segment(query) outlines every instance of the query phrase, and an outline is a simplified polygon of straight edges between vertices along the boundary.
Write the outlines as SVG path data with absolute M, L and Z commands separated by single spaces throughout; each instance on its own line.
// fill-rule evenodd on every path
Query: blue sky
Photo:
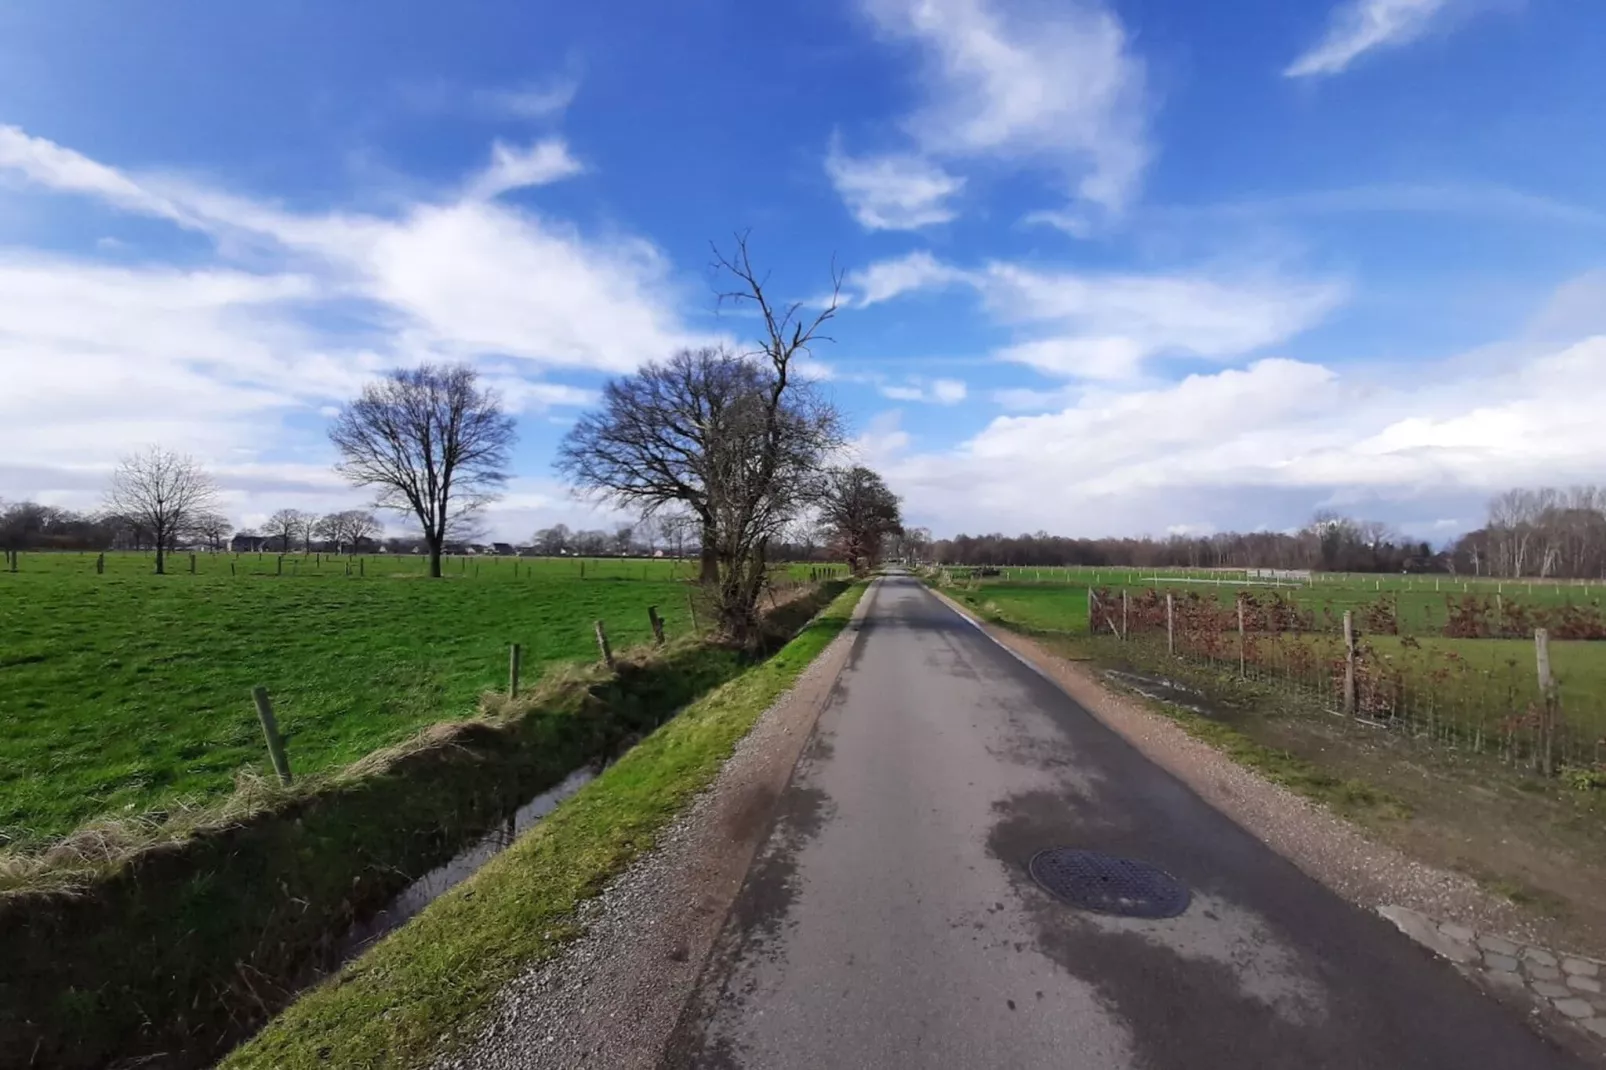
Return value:
M 554 444 L 603 379 L 690 343 L 747 337 L 753 324 L 714 309 L 707 244 L 747 228 L 778 293 L 809 300 L 826 290 L 833 261 L 845 272 L 844 307 L 810 367 L 853 420 L 856 455 L 885 472 L 913 521 L 938 532 L 1041 529 L 1085 535 L 1298 526 L 1317 508 L 1344 508 L 1434 539 L 1477 524 L 1489 493 L 1509 485 L 1606 479 L 1606 113 L 1606 7 L 1563 0 L 1241 0 L 1237 3 L 858 0 L 758 5 L 706 0 L 670 4 L 170 3 L 156 7 L 55 0 L 0 9 L 0 496 L 92 506 L 119 452 L 153 441 L 193 451 L 217 471 L 237 521 L 250 524 L 283 505 L 326 510 L 361 500 L 329 472 L 326 414 L 381 368 L 441 357 L 474 361 L 520 412 L 518 479 L 490 522 L 499 535 L 607 519 L 570 495 L 549 468 Z

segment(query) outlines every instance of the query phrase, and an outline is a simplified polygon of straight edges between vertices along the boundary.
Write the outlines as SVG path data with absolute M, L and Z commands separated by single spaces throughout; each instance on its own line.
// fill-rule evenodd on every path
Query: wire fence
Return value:
M 1400 634 L 1399 617 L 1386 602 L 1338 611 L 1320 611 L 1275 592 L 1242 591 L 1230 604 L 1208 593 L 1090 588 L 1088 616 L 1092 636 L 1126 645 L 1128 659 L 1158 666 L 1178 659 L 1302 693 L 1335 714 L 1432 742 L 1498 758 L 1549 776 L 1565 769 L 1606 772 L 1606 647 L 1585 640 L 1606 638 L 1597 613 L 1577 607 L 1494 606 L 1492 598 L 1452 607 L 1438 635 Z

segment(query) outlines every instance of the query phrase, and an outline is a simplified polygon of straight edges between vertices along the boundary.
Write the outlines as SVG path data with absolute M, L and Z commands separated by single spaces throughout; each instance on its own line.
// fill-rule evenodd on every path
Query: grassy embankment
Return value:
M 736 742 L 846 624 L 863 588 L 854 586 L 774 657 L 701 699 L 648 738 L 478 874 L 328 982 L 307 994 L 222 1064 L 225 1068 L 420 1067 L 441 1050 L 465 1038 L 491 1005 L 496 992 L 521 971 L 551 955 L 573 934 L 575 907 L 655 842 L 656 835 L 696 793 L 710 783 Z

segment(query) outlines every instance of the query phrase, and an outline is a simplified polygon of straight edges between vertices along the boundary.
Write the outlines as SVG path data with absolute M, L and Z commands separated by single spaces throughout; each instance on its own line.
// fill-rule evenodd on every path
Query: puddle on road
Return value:
M 1104 670 L 1105 676 L 1115 682 L 1148 698 L 1177 706 L 1213 720 L 1225 720 L 1222 712 L 1205 704 L 1203 692 L 1176 681 L 1161 677 L 1154 677 L 1112 669 Z
M 503 824 L 441 866 L 425 874 L 402 891 L 388 906 L 366 921 L 353 926 L 340 941 L 337 956 L 338 964 L 342 966 L 362 953 L 380 939 L 403 925 L 436 899 L 467 879 L 524 833 L 597 776 L 599 769 L 586 767 L 572 773 L 555 787 L 524 804 Z

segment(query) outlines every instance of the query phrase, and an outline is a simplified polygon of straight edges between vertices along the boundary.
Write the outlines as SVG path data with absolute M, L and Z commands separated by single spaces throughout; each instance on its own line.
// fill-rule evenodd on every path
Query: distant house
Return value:
M 232 553 L 253 553 L 265 551 L 270 540 L 265 536 L 247 533 L 234 534 L 230 541 L 229 548 Z
M 492 544 L 492 550 L 496 555 L 511 556 L 516 552 L 512 544 L 504 542 L 497 542 Z

